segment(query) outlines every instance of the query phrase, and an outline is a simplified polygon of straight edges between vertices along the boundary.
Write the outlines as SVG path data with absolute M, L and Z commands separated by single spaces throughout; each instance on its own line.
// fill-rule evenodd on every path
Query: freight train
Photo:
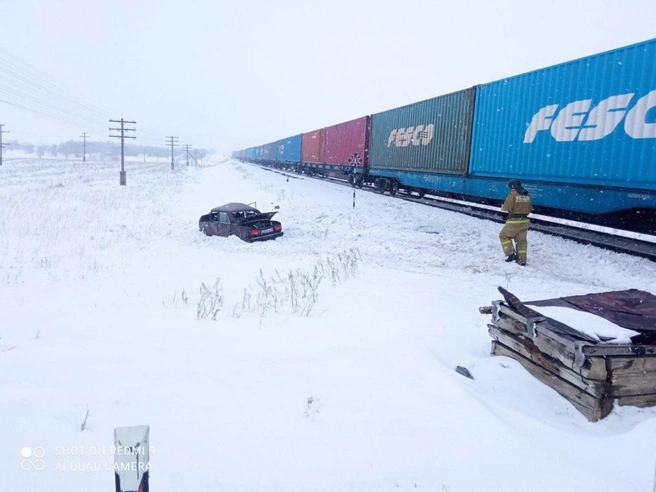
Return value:
M 400 191 L 421 196 L 431 194 L 487 204 L 499 204 L 508 192 L 507 183 L 510 178 L 519 178 L 533 196 L 534 212 L 656 235 L 656 39 L 632 45 L 489 83 L 257 146 L 233 152 L 233 158 L 314 175 L 344 177 L 356 186 L 370 185 L 393 195 Z

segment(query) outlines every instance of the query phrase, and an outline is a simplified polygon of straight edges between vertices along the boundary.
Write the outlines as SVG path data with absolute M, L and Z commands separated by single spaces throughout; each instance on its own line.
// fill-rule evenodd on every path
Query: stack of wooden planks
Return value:
M 555 390 L 569 401 L 592 422 L 605 418 L 612 410 L 616 400 L 619 405 L 630 405 L 644 407 L 656 405 L 656 344 L 624 344 L 601 342 L 553 319 L 543 316 L 506 290 L 499 288 L 505 300 L 493 301 L 492 306 L 481 308 L 481 313 L 492 314 L 492 322 L 488 325 L 489 335 L 493 338 L 491 354 L 507 356 L 516 360 L 535 377 Z

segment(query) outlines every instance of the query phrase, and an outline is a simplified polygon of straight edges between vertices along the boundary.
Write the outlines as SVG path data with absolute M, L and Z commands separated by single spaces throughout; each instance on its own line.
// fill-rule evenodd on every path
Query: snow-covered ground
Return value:
M 656 458 L 656 409 L 618 408 L 606 419 L 591 424 L 559 395 L 533 378 L 513 360 L 490 356 L 489 317 L 478 314 L 478 308 L 500 298 L 496 288 L 501 285 L 526 300 L 630 288 L 656 292 L 656 263 L 532 232 L 529 236 L 529 265 L 524 268 L 503 262 L 497 224 L 358 190 L 354 210 L 352 189 L 318 180 L 293 178 L 231 161 L 207 168 L 170 169 L 166 163 L 133 163 L 126 165 L 128 186 L 120 187 L 117 163 L 15 159 L 0 168 L 0 486 L 2 492 L 113 491 L 112 455 L 97 455 L 111 448 L 115 426 L 150 424 L 151 491 L 397 491 L 652 491 Z M 229 201 L 255 202 L 264 211 L 278 205 L 286 236 L 262 244 L 246 244 L 235 238 L 204 237 L 197 229 L 198 216 Z M 25 446 L 44 448 L 45 470 L 26 470 L 20 452 Z M 453 370 L 466 365 L 476 379 L 466 379 Z

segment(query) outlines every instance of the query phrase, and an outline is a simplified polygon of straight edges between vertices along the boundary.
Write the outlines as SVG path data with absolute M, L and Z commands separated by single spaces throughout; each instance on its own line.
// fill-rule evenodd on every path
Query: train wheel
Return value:
M 391 182 L 389 185 L 389 191 L 391 196 L 395 196 L 397 193 L 399 189 L 399 185 L 398 181 L 394 180 L 391 180 Z

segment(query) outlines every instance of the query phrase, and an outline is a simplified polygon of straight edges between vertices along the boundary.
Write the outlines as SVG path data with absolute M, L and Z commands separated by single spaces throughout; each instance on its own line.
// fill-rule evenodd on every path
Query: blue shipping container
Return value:
M 650 190 L 656 190 L 656 39 L 479 86 L 476 98 L 469 175 L 482 177 L 521 178 L 529 180 Z
M 277 141 L 277 154 L 276 161 L 281 162 L 301 162 L 301 147 L 302 135 L 301 134 Z
M 276 161 L 277 151 L 277 142 L 272 142 L 262 146 L 262 160 L 266 162 L 272 162 Z

